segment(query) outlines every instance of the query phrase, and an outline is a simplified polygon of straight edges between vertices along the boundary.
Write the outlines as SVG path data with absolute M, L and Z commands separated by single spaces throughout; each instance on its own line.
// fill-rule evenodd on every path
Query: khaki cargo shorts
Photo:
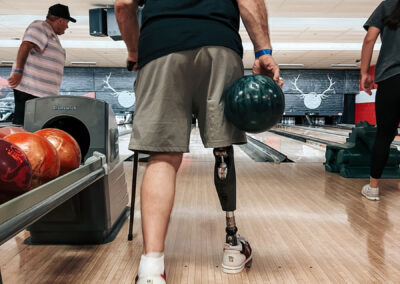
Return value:
M 240 56 L 230 48 L 211 46 L 207 46 L 196 49 L 169 54 L 152 61 L 139 70 L 135 81 L 136 106 L 129 149 L 145 152 L 189 152 L 189 146 L 192 118 L 193 113 L 197 118 L 202 142 L 206 148 L 214 148 L 246 143 L 246 134 L 227 121 L 224 115 L 224 106 L 222 98 L 223 91 L 244 74 L 243 65 Z

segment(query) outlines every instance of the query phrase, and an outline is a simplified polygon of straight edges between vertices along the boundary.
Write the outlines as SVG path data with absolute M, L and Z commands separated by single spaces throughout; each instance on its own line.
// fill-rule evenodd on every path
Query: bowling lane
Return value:
M 330 141 L 337 143 L 345 143 L 348 136 L 352 131 L 351 129 L 347 129 L 331 127 L 327 126 L 309 126 L 289 125 L 279 124 L 272 129 L 281 130 L 285 130 L 283 131 L 299 134 Z M 400 135 L 397 135 L 394 140 L 395 141 L 391 144 L 400 148 Z M 400 132 L 400 127 L 397 131 Z
M 295 162 L 306 163 L 323 163 L 325 160 L 325 146 L 320 144 L 305 143 L 292 139 L 268 132 L 265 132 L 257 134 L 247 134 L 251 137 L 260 141 L 265 144 L 286 155 L 291 160 Z M 210 154 L 208 150 L 203 148 L 202 142 L 200 137 L 198 128 L 193 128 L 191 136 L 190 152 L 194 151 L 198 154 L 195 159 L 205 160 L 209 159 L 208 155 Z M 132 155 L 132 151 L 128 150 L 128 146 L 130 138 L 130 133 L 126 133 L 120 136 L 119 140 L 120 158 L 125 159 Z M 250 159 L 238 146 L 236 151 L 240 151 L 243 155 L 235 155 L 235 160 L 241 161 L 242 160 L 247 161 Z M 184 159 L 190 158 L 190 154 L 185 154 Z
M 348 137 L 348 135 L 351 131 L 351 129 L 343 129 L 326 126 L 318 126 L 298 125 L 278 125 L 278 127 L 283 126 L 298 129 L 308 130 L 312 130 L 318 132 L 331 134 Z
M 325 160 L 325 146 L 320 144 L 316 144 L 306 143 L 282 136 L 269 132 L 262 132 L 264 133 L 252 134 L 247 134 L 251 137 L 258 140 L 280 152 L 284 154 L 291 160 L 297 163 L 323 163 Z
M 323 163 L 325 160 L 325 149 L 324 145 L 317 144 L 305 143 L 292 139 L 268 132 L 264 132 L 257 134 L 248 134 L 249 136 L 262 142 L 280 152 L 288 156 L 289 159 L 295 162 L 306 163 Z M 191 139 L 190 150 L 191 152 L 195 151 L 197 153 L 196 160 L 209 160 L 209 154 L 213 152 L 203 148 L 198 128 L 193 128 L 191 135 Z M 132 155 L 132 151 L 128 150 L 128 146 L 130 138 L 130 133 L 128 133 L 120 136 L 119 140 L 120 158 L 125 159 Z M 238 146 L 236 151 L 242 152 L 241 155 L 236 155 L 234 160 L 241 161 L 247 161 L 250 159 Z M 190 153 L 184 155 L 184 159 L 189 159 Z
M 348 136 L 344 136 L 331 133 L 325 133 L 318 130 L 313 130 L 312 128 L 306 129 L 302 129 L 294 127 L 288 126 L 280 125 L 273 128 L 274 130 L 283 131 L 296 134 L 304 135 L 315 138 L 330 141 L 336 143 L 341 143 L 341 144 L 345 143 Z
M 315 127 L 317 129 L 327 130 L 336 132 L 345 133 L 349 133 L 351 132 L 351 128 L 346 129 L 344 128 L 335 127 L 331 126 L 312 126 Z M 306 127 L 310 127 L 308 126 L 303 126 Z
M 203 149 L 197 129 L 193 129 L 191 140 L 191 152 L 184 155 L 184 159 L 176 181 L 177 190 L 165 247 L 167 283 L 249 283 L 253 284 L 276 283 L 398 283 L 400 276 L 398 265 L 400 261 L 398 238 L 400 223 L 399 193 L 396 180 L 382 180 L 384 199 L 379 202 L 371 202 L 360 197 L 359 189 L 368 179 L 345 179 L 336 174 L 326 172 L 320 163 L 257 163 L 250 159 L 239 147 L 235 147 L 235 158 L 237 170 L 237 204 L 236 219 L 240 234 L 247 238 L 254 249 L 254 260 L 252 268 L 236 275 L 225 274 L 221 270 L 222 249 L 225 236 L 225 215 L 222 211 L 215 190 L 213 179 L 214 158 L 211 149 Z M 133 242 L 127 242 L 128 225 L 127 221 L 114 241 L 100 245 L 52 245 L 30 246 L 22 242 L 30 235 L 25 231 L 0 247 L 0 262 L 4 283 L 133 283 L 142 251 L 140 203 L 140 190 L 137 190 Z M 125 162 L 127 183 L 131 184 L 132 162 Z M 140 185 L 146 164 L 139 163 L 138 180 Z M 290 143 L 298 141 L 282 138 Z

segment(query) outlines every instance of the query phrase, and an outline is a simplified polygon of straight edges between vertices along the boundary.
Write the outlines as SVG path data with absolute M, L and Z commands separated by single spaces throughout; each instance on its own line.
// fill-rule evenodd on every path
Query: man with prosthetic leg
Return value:
M 232 145 L 246 143 L 246 134 L 224 118 L 223 92 L 245 74 L 242 60 L 243 48 L 239 31 L 241 17 L 258 56 L 254 62 L 253 73 L 270 75 L 277 83 L 279 79 L 279 69 L 272 56 L 269 36 L 267 12 L 264 0 L 165 0 L 161 1 L 147 0 L 142 11 L 142 25 L 139 31 L 137 14 L 138 0 L 115 0 L 115 13 L 122 37 L 127 47 L 128 53 L 127 62 L 134 62 L 133 69 L 137 71 L 135 87 L 136 107 L 129 150 L 150 153 L 150 158 L 142 180 L 140 203 L 143 239 L 143 250 L 138 269 L 137 284 L 165 284 L 168 277 L 165 273 L 164 248 L 170 217 L 174 201 L 176 176 L 182 162 L 183 153 L 189 152 L 189 146 L 192 118 L 192 114 L 197 117 L 201 139 L 205 147 L 215 149 L 214 153 L 216 161 L 215 174 L 215 184 L 222 207 L 227 215 L 226 240 L 222 267 L 225 272 L 234 273 L 242 271 L 244 266 L 251 261 L 251 248 L 243 238 L 239 237 L 234 219 L 234 211 L 236 207 L 236 181 Z
M 214 179 L 215 185 L 222 209 L 222 210 L 226 212 L 226 240 L 224 248 L 224 253 L 222 263 L 222 268 L 225 273 L 238 273 L 242 271 L 245 266 L 250 267 L 252 259 L 252 250 L 248 242 L 242 237 L 237 234 L 238 230 L 236 225 L 234 212 L 236 209 L 236 178 L 234 160 L 234 153 L 233 146 L 228 146 L 230 147 L 215 148 L 213 152 L 215 158 Z

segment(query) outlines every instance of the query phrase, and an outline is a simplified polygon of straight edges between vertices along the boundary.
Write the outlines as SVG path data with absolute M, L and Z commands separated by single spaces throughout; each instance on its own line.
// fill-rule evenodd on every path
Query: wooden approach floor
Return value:
M 166 270 L 168 283 L 210 283 L 400 283 L 400 193 L 397 187 L 398 180 L 383 180 L 381 201 L 373 202 L 361 197 L 360 189 L 367 179 L 347 179 L 325 171 L 321 162 L 313 162 L 274 164 L 253 162 L 239 147 L 235 146 L 238 190 L 238 207 L 236 218 L 240 234 L 248 238 L 254 250 L 253 268 L 236 275 L 223 274 L 220 265 L 224 238 L 225 216 L 221 210 L 214 187 L 212 173 L 214 162 L 211 150 L 204 150 L 196 131 L 191 138 L 191 154 L 186 154 L 177 181 L 177 193 L 166 244 Z M 134 241 L 127 242 L 128 221 L 126 222 L 115 240 L 110 244 L 92 246 L 27 246 L 22 242 L 30 235 L 24 231 L 0 247 L 0 265 L 4 283 L 134 283 L 142 244 L 138 191 L 134 229 Z M 126 161 L 127 180 L 130 185 L 132 164 Z M 139 183 L 144 171 L 145 164 L 141 164 L 139 170 Z

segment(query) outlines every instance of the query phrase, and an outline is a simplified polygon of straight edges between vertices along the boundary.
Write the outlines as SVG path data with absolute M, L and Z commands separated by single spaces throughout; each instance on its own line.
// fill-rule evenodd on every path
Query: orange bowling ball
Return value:
M 14 127 L 10 126 L 8 127 L 4 127 L 0 128 L 0 138 L 2 138 L 6 136 L 14 133 L 25 132 L 27 131 L 21 127 Z
M 4 139 L 0 139 L 0 204 L 28 191 L 31 189 L 32 173 L 31 166 L 26 155 L 19 147 Z
M 32 168 L 33 173 L 32 182 L 32 188 L 36 187 L 45 183 L 58 176 L 60 169 L 60 160 L 57 152 L 55 148 L 48 140 L 41 136 L 34 133 L 26 132 L 19 133 L 15 133 L 7 136 L 4 139 L 16 145 L 24 151 L 27 156 Z
M 68 133 L 62 130 L 54 128 L 47 128 L 34 132 L 37 134 L 46 138 L 56 149 L 60 158 L 60 176 L 70 171 L 79 167 L 81 160 L 81 153 L 79 145 L 73 137 Z

